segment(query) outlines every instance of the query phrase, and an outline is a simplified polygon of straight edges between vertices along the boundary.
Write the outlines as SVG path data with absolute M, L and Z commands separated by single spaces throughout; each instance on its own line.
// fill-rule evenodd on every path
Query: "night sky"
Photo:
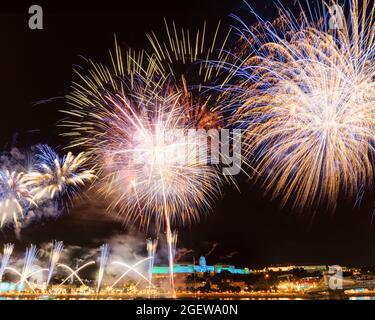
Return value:
M 16 147 L 22 150 L 38 143 L 47 143 L 61 151 L 65 143 L 56 124 L 62 116 L 58 110 L 64 106 L 63 96 L 67 93 L 73 77 L 72 66 L 81 62 L 80 56 L 88 57 L 101 62 L 108 62 L 108 51 L 113 48 L 115 33 L 121 45 L 139 49 L 146 45 L 146 33 L 163 29 L 163 18 L 183 26 L 201 26 L 204 20 L 215 26 L 219 19 L 228 26 L 237 23 L 229 16 L 232 12 L 250 23 L 254 21 L 246 4 L 242 1 L 233 0 L 145 1 L 126 1 L 121 5 L 109 0 L 102 2 L 101 6 L 67 1 L 57 3 L 37 1 L 32 4 L 40 4 L 44 10 L 44 30 L 29 30 L 28 25 L 28 4 L 18 4 L 13 7 L 1 5 L 0 16 L 0 30 L 1 48 L 0 53 L 1 73 L 0 77 L 1 103 L 0 147 L 4 152 Z M 256 184 L 241 177 L 239 181 L 240 192 L 230 186 L 225 188 L 222 200 L 218 201 L 212 213 L 203 219 L 201 223 L 181 230 L 178 247 L 195 250 L 192 254 L 185 256 L 185 261 L 206 253 L 216 244 L 215 250 L 207 257 L 208 263 L 225 262 L 252 267 L 270 264 L 297 263 L 359 265 L 375 265 L 375 225 L 370 225 L 375 204 L 372 200 L 373 194 L 365 194 L 360 205 L 353 208 L 353 203 L 341 200 L 335 213 L 328 213 L 322 208 L 316 212 L 314 218 L 308 213 L 296 214 L 287 208 L 279 210 L 277 199 L 273 202 L 263 194 Z M 140 232 L 124 228 L 121 223 L 105 213 L 105 205 L 92 194 L 83 194 L 59 219 L 41 221 L 22 231 L 22 243 L 16 241 L 12 230 L 3 230 L 0 234 L 0 242 L 15 241 L 20 249 L 30 242 L 39 243 L 57 239 L 69 244 L 92 246 L 112 235 L 133 233 L 143 241 Z M 276 9 L 270 0 L 248 0 L 250 4 L 265 18 L 276 17 Z M 280 1 L 286 5 L 293 5 L 294 1 Z

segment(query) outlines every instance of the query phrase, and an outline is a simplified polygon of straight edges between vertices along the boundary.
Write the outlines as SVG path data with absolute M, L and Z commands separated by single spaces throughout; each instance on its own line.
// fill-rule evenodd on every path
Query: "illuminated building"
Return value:
M 264 271 L 281 272 L 288 272 L 294 269 L 302 269 L 309 273 L 326 271 L 327 270 L 327 266 L 325 265 L 312 265 L 304 266 L 292 265 L 289 265 L 285 266 L 271 266 L 264 269 Z
M 24 290 L 24 286 L 21 283 L 19 284 L 7 282 L 0 282 L 0 293 L 4 292 L 17 291 L 22 291 Z
M 237 268 L 233 265 L 228 265 L 222 264 L 210 265 L 212 266 L 206 264 L 206 260 L 204 256 L 201 256 L 199 260 L 199 265 L 191 264 L 174 264 L 174 268 L 173 270 L 175 274 L 180 274 L 203 273 L 207 272 L 210 273 L 221 273 L 222 271 L 226 271 L 235 274 L 249 274 L 250 272 L 248 268 Z M 159 274 L 165 274 L 169 273 L 169 266 L 153 266 L 152 273 L 156 275 Z

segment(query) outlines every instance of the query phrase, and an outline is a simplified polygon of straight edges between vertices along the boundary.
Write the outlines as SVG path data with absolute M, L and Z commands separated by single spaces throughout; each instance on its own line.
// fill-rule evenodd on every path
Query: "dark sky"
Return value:
M 62 1 L 34 2 L 44 8 L 44 30 L 33 31 L 28 28 L 28 4 L 20 2 L 14 6 L 1 5 L 0 18 L 0 30 L 1 48 L 0 53 L 1 73 L 0 77 L 1 105 L 0 145 L 5 151 L 12 147 L 24 148 L 37 143 L 47 143 L 58 148 L 64 144 L 55 125 L 61 116 L 58 111 L 64 103 L 60 98 L 68 92 L 72 76 L 72 66 L 80 62 L 79 54 L 105 63 L 116 33 L 121 44 L 138 49 L 142 48 L 146 41 L 145 33 L 162 29 L 164 17 L 183 26 L 202 25 L 205 18 L 209 24 L 216 24 L 221 19 L 227 26 L 235 22 L 228 14 L 235 13 L 249 22 L 254 21 L 243 1 L 232 0 L 146 1 L 131 1 L 102 1 L 100 5 Z M 293 214 L 289 209 L 279 210 L 276 201 L 272 202 L 262 194 L 258 186 L 244 181 L 239 181 L 241 193 L 233 188 L 225 187 L 223 199 L 219 201 L 211 215 L 203 219 L 201 223 L 181 231 L 179 246 L 193 249 L 196 256 L 208 252 L 214 243 L 219 244 L 208 258 L 208 262 L 232 262 L 238 265 L 253 266 L 281 263 L 300 263 L 370 265 L 375 265 L 375 252 L 373 245 L 375 238 L 375 226 L 371 225 L 373 202 L 370 195 L 364 199 L 361 207 L 353 209 L 352 203 L 341 202 L 335 214 L 330 214 L 320 210 L 312 221 L 307 214 Z M 70 208 L 63 216 L 53 221 L 44 221 L 24 229 L 21 247 L 30 242 L 38 243 L 56 239 L 73 244 L 92 245 L 93 240 L 105 238 L 113 234 L 128 232 L 121 224 L 104 215 L 104 205 L 85 200 L 85 204 Z M 248 0 L 250 4 L 265 17 L 274 17 L 277 11 L 270 0 Z M 12 240 L 14 236 L 12 230 L 3 230 L 0 234 L 0 242 Z M 287 6 L 296 1 L 280 1 Z M 42 105 L 37 102 L 47 100 Z

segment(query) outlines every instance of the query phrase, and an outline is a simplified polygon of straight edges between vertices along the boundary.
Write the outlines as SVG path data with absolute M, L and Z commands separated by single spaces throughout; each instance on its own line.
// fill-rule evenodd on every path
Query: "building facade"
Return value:
M 207 265 L 205 257 L 201 256 L 199 260 L 199 264 L 174 264 L 173 272 L 176 274 L 181 274 L 204 273 L 220 273 L 224 271 L 229 272 L 233 274 L 249 274 L 250 270 L 247 268 L 237 268 L 233 265 L 220 264 L 212 265 Z M 162 274 L 169 274 L 169 266 L 154 266 L 151 272 L 155 275 Z

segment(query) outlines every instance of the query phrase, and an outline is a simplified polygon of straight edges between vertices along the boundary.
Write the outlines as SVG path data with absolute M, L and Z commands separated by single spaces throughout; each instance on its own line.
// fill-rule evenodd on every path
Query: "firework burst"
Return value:
M 130 222 L 138 221 L 143 225 L 147 227 L 154 217 L 157 226 L 162 226 L 165 217 L 158 215 L 166 209 L 170 215 L 170 222 L 178 224 L 187 224 L 192 221 L 196 221 L 209 205 L 212 193 L 216 194 L 218 190 L 217 179 L 217 170 L 207 164 L 206 159 L 194 159 L 196 155 L 194 145 L 196 141 L 190 143 L 186 140 L 182 141 L 172 135 L 177 130 L 185 130 L 184 120 L 178 102 L 179 98 L 174 96 L 166 101 L 154 101 L 155 110 L 150 110 L 146 108 L 141 111 L 131 110 L 129 114 L 126 108 L 130 107 L 130 103 L 124 100 L 124 106 L 117 102 L 113 101 L 113 106 L 122 116 L 121 122 L 116 121 L 112 123 L 113 132 L 108 133 L 107 149 L 104 154 L 105 168 L 107 175 L 107 182 L 102 191 L 116 194 L 116 200 L 113 204 L 114 207 L 120 206 L 122 212 L 126 212 L 125 221 Z M 207 148 L 203 144 L 201 148 Z
M 233 118 L 234 122 L 247 130 L 248 154 L 252 158 L 256 177 L 262 180 L 265 188 L 275 196 L 281 196 L 283 205 L 291 202 L 296 209 L 304 209 L 313 207 L 324 201 L 334 210 L 341 191 L 349 197 L 357 194 L 360 188 L 370 184 L 373 179 L 373 168 L 375 116 L 375 48 L 374 17 L 375 5 L 371 5 L 364 1 L 361 12 L 357 0 L 351 0 L 350 14 L 337 29 L 331 30 L 323 18 L 315 23 L 311 23 L 303 11 L 301 23 L 288 12 L 284 11 L 281 18 L 273 25 L 261 21 L 260 27 L 246 30 L 242 38 L 245 42 L 238 60 L 240 64 L 238 74 L 241 78 L 241 83 L 236 90 L 235 102 L 238 108 Z M 251 52 L 252 56 L 247 56 L 244 52 Z
M 26 177 L 29 184 L 32 188 L 33 199 L 38 200 L 53 199 L 56 195 L 61 195 L 67 192 L 74 192 L 79 186 L 83 186 L 85 182 L 93 180 L 95 177 L 93 170 L 87 170 L 84 167 L 87 162 L 84 152 L 75 156 L 70 152 L 65 156 L 61 158 L 47 145 L 38 146 L 38 151 L 36 155 L 37 165 L 37 171 L 29 172 Z
M 20 221 L 24 217 L 24 213 L 27 208 L 32 204 L 36 205 L 28 187 L 26 176 L 23 172 L 19 172 L 13 171 L 11 172 L 7 170 L 3 171 L 0 170 L 0 208 L 1 220 L 0 225 L 1 227 L 5 224 L 13 220 L 17 230 L 20 228 Z

